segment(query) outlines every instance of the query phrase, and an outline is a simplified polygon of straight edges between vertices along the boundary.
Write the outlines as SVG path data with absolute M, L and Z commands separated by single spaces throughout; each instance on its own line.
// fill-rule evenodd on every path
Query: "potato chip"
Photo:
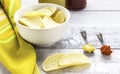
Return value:
M 60 25 L 62 24 L 57 23 L 50 17 L 47 16 L 43 18 L 43 22 L 44 28 L 48 29 L 46 28 L 52 28 Z
M 40 29 L 44 28 L 41 17 L 37 16 L 38 17 L 28 18 L 20 18 L 20 23 L 31 28 L 36 29 Z
M 65 19 L 65 13 L 64 12 L 59 10 L 56 14 L 54 18 L 54 20 L 58 23 L 64 23 Z
M 42 65 L 43 70 L 45 71 L 49 71 L 56 70 L 61 68 L 58 63 L 62 56 L 63 58 L 64 54 L 60 53 L 56 53 L 58 54 L 54 54 L 50 56 L 45 59 Z
M 56 7 L 49 6 L 47 7 L 46 7 L 36 10 L 36 11 L 45 15 L 42 16 L 52 16 L 52 14 L 54 14 L 57 9 Z
M 51 14 L 51 13 L 48 9 L 44 9 L 44 10 L 39 11 L 41 12 L 37 11 L 32 11 L 25 13 L 25 15 L 24 16 L 28 18 L 32 17 L 41 16 L 42 17 L 46 16 L 50 16 Z
M 29 18 L 32 17 L 41 16 L 42 17 L 46 16 L 50 16 L 55 13 L 55 11 L 58 9 L 56 7 L 48 6 L 50 7 L 46 7 L 36 10 L 37 11 L 32 11 L 26 12 L 24 16 Z
M 63 65 L 63 67 L 67 66 L 80 65 L 85 64 L 89 64 L 90 62 L 88 58 L 83 54 L 79 53 L 70 53 L 65 55 L 60 59 L 59 64 L 62 68 Z

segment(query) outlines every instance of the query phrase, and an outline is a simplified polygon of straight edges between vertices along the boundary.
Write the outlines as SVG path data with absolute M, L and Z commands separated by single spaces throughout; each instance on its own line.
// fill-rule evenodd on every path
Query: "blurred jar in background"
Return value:
M 87 1 L 85 0 L 65 0 L 65 7 L 72 10 L 79 10 L 85 8 L 86 6 Z
M 65 6 L 65 0 L 39 0 L 39 3 L 51 3 L 58 4 L 64 6 Z
M 61 5 L 67 8 L 68 9 L 74 10 L 78 10 L 82 9 L 86 7 L 87 0 L 39 0 L 39 3 L 52 3 Z

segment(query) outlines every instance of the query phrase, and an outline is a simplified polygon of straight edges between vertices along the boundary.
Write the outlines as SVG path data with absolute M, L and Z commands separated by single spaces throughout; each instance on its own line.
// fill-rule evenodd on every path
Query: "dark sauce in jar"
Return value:
M 66 6 L 66 8 L 73 10 L 78 10 L 82 9 L 86 7 L 86 2 L 87 4 L 86 0 L 66 0 L 65 4 Z

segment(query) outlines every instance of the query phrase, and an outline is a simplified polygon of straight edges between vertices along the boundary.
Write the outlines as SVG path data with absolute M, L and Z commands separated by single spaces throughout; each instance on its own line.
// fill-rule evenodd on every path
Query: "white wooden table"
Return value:
M 44 48 L 41 48 L 36 46 L 37 58 L 37 64 L 38 64 L 41 71 L 41 74 L 120 74 L 120 52 L 120 0 L 88 0 L 87 2 L 87 6 L 84 10 L 78 11 L 70 11 L 71 13 L 71 18 L 69 24 L 70 22 L 70 28 L 66 33 L 63 39 L 52 46 Z M 80 30 L 84 28 L 87 32 L 89 42 L 97 48 L 93 54 L 89 54 L 85 53 L 84 54 L 88 56 L 92 63 L 90 64 L 92 65 L 87 68 L 85 68 L 85 67 L 81 69 L 82 68 L 68 68 L 60 70 L 55 71 L 48 73 L 43 72 L 41 68 L 41 64 L 46 57 L 52 54 L 57 53 L 66 53 L 75 52 L 79 52 L 83 53 L 83 50 L 82 52 L 81 48 L 84 43 L 84 42 L 80 34 Z M 102 32 L 104 37 L 105 43 L 110 45 L 113 49 L 113 54 L 110 56 L 102 56 L 99 50 L 100 46 L 101 46 L 95 34 L 97 32 Z M 22 0 L 22 5 L 35 4 L 37 3 L 37 0 Z M 0 67 L 0 74 L 9 74 L 9 73 L 1 64 Z

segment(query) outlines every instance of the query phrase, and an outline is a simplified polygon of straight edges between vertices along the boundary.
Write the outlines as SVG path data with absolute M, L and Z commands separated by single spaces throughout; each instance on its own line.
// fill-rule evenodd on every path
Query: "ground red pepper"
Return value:
M 106 55 L 110 55 L 112 52 L 111 48 L 109 48 L 111 47 L 107 45 L 103 45 L 100 49 L 102 54 Z

